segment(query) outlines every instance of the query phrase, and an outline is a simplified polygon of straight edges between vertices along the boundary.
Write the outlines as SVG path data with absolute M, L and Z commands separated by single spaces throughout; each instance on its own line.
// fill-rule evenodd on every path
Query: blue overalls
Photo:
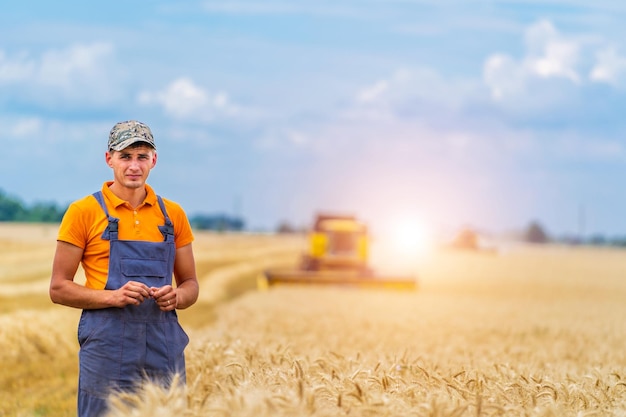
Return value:
M 83 310 L 78 327 L 80 373 L 79 378 L 78 417 L 97 417 L 106 411 L 106 399 L 112 390 L 134 390 L 144 378 L 168 386 L 174 373 L 179 373 L 184 384 L 186 375 L 185 370 L 184 349 L 190 340 L 180 325 L 175 311 L 162 312 L 153 299 L 147 299 L 139 305 L 129 305 L 123 308 L 113 308 Z M 150 287 L 159 287 L 172 284 L 175 250 L 173 225 L 168 216 L 162 199 L 158 195 L 158 202 L 165 219 L 165 225 L 158 226 L 164 236 L 164 242 L 118 240 L 118 219 L 110 216 L 101 191 L 93 194 L 106 214 L 109 223 L 101 237 L 110 241 L 110 251 L 108 277 L 105 290 L 119 289 L 128 281 L 139 281 Z

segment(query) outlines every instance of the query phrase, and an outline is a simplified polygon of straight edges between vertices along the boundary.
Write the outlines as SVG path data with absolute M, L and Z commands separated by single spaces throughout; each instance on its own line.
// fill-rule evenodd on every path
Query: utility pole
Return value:
M 585 213 L 585 208 L 583 203 L 579 204 L 578 215 L 578 237 L 581 244 L 584 240 L 585 230 L 585 220 L 586 222 Z

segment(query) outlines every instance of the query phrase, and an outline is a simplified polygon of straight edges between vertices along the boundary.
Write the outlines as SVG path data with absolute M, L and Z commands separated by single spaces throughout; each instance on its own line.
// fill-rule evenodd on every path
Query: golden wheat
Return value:
M 450 252 L 435 252 L 412 266 L 419 274 L 420 287 L 416 293 L 365 290 L 339 287 L 276 287 L 266 292 L 248 291 L 240 295 L 241 276 L 253 283 L 254 275 L 269 265 L 295 263 L 303 242 L 301 237 L 200 234 L 195 245 L 201 277 L 202 295 L 200 304 L 180 314 L 192 339 L 187 351 L 188 385 L 165 388 L 147 383 L 134 392 L 114 394 L 110 416 L 350 416 L 626 416 L 626 353 L 622 346 L 626 336 L 626 278 L 626 252 L 614 249 L 549 247 L 521 247 L 497 254 Z M 79 312 L 50 305 L 7 311 L 0 315 L 0 357 L 13 368 L 2 378 L 0 415 L 72 415 L 76 381 L 76 351 L 75 328 Z M 3 243 L 20 256 L 4 255 L 15 272 L 31 249 L 39 269 L 43 269 L 46 233 L 39 232 L 39 237 L 24 238 L 16 244 Z M 3 286 L 21 285 L 18 276 L 0 276 Z M 19 290 L 11 298 L 22 300 L 26 293 Z M 23 272 L 32 279 L 33 264 Z M 0 231 L 0 240 L 11 234 Z

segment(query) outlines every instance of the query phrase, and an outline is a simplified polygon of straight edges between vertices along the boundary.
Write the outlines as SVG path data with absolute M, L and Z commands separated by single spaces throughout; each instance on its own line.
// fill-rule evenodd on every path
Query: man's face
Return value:
M 155 166 L 157 159 L 156 151 L 148 145 L 142 146 L 129 147 L 120 151 L 108 151 L 106 154 L 106 163 L 113 169 L 114 177 L 114 181 L 124 187 L 133 189 L 143 187 L 147 179 L 151 169 Z

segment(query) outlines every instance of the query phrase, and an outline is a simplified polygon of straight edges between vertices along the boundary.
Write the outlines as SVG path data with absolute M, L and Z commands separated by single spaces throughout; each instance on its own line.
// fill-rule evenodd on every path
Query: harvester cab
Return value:
M 301 257 L 298 269 L 267 270 L 259 279 L 258 284 L 259 289 L 265 289 L 271 286 L 290 284 L 323 284 L 346 285 L 365 287 L 404 289 L 416 289 L 416 279 L 412 276 L 379 274 L 372 269 L 368 262 L 369 254 L 369 238 L 367 225 L 352 216 L 328 214 L 319 214 L 308 234 L 308 247 Z
M 367 226 L 351 216 L 318 215 L 313 227 L 309 234 L 309 247 L 308 252 L 302 255 L 301 264 L 301 269 L 311 271 L 334 270 L 353 270 L 367 272 L 368 245 Z

